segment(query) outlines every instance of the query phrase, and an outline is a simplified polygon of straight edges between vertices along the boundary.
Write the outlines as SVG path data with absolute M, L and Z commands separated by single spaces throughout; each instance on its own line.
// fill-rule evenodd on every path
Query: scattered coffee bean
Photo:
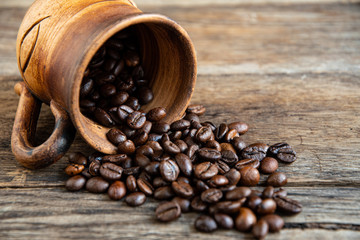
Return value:
M 217 229 L 217 225 L 215 220 L 209 216 L 205 215 L 200 215 L 195 221 L 195 228 L 199 231 L 203 232 L 207 232 L 207 233 L 215 231 Z
M 78 191 L 82 189 L 85 185 L 86 181 L 86 178 L 84 176 L 80 175 L 76 175 L 68 179 L 65 184 L 66 189 L 70 191 Z
M 297 201 L 286 197 L 281 197 L 279 196 L 274 198 L 275 201 L 278 209 L 283 212 L 289 214 L 296 214 L 301 212 L 302 210 L 302 205 L 298 202 Z
M 285 174 L 281 172 L 275 172 L 270 175 L 267 180 L 267 184 L 274 187 L 280 187 L 286 185 L 287 181 L 287 178 Z
M 266 221 L 268 224 L 270 233 L 271 232 L 276 232 L 280 231 L 283 227 L 284 225 L 284 221 L 280 216 L 273 214 L 268 214 L 261 218 L 262 219 Z
M 253 226 L 252 231 L 253 236 L 258 239 L 264 239 L 267 234 L 269 230 L 269 228 L 268 224 L 265 220 L 261 219 Z
M 128 205 L 133 206 L 139 206 L 145 203 L 146 199 L 146 195 L 144 193 L 140 192 L 134 192 L 130 194 L 125 198 L 125 201 Z
M 105 192 L 108 188 L 109 187 L 109 183 L 104 179 L 101 177 L 93 177 L 88 180 L 86 184 L 86 190 L 93 193 L 101 193 Z
M 161 221 L 166 222 L 172 221 L 180 217 L 181 213 L 181 209 L 177 202 L 173 201 L 169 201 L 171 202 L 165 202 L 159 205 L 155 210 L 156 218 Z
M 263 143 L 254 143 L 256 144 L 252 144 L 242 150 L 242 158 L 250 158 L 262 161 L 266 155 L 269 146 Z
M 291 163 L 295 161 L 296 159 L 296 153 L 289 144 L 285 143 L 278 143 L 271 146 L 270 146 L 269 150 L 269 154 L 276 157 L 279 160 L 286 163 Z
M 239 213 L 235 220 L 235 223 L 236 229 L 242 232 L 246 232 L 250 230 L 255 224 L 257 220 L 255 215 L 250 209 L 245 207 L 241 207 L 239 211 Z
M 229 215 L 221 213 L 216 213 L 215 215 L 214 213 L 214 218 L 217 224 L 220 228 L 228 229 L 232 229 L 234 225 L 234 223 L 233 219 Z
M 266 157 L 261 161 L 260 166 L 260 168 L 259 169 L 261 173 L 268 174 L 274 173 L 278 168 L 278 161 L 275 159 L 271 157 Z
M 241 184 L 245 186 L 253 186 L 257 185 L 260 179 L 260 175 L 258 170 L 252 167 L 245 167 L 241 169 L 240 170 L 241 177 L 240 181 L 240 185 Z
M 126 194 L 126 188 L 125 184 L 121 181 L 114 181 L 110 186 L 108 190 L 108 194 L 111 199 L 115 200 L 119 200 L 123 198 Z

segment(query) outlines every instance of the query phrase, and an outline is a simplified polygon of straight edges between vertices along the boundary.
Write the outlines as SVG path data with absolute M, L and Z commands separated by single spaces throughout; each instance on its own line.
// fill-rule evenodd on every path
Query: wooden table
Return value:
M 278 234 L 270 234 L 267 239 L 360 239 L 360 17 L 360 3 L 337 1 L 289 1 L 275 0 L 239 1 L 213 1 L 207 0 L 189 1 L 138 1 L 138 5 L 143 11 L 162 13 L 179 22 L 188 32 L 196 47 L 198 59 L 198 79 L 192 103 L 204 103 L 208 110 L 203 119 L 218 123 L 239 120 L 249 123 L 250 129 L 243 139 L 249 143 L 259 141 L 271 144 L 286 141 L 294 147 L 298 154 L 298 160 L 290 165 L 281 165 L 280 170 L 286 173 L 289 178 L 287 189 L 291 197 L 301 202 L 304 207 L 302 214 L 286 218 L 285 228 Z M 14 84 L 21 80 L 17 67 L 15 53 L 15 43 L 18 27 L 31 1 L 1 0 L 0 5 L 0 119 L 1 126 L 0 145 L 0 239 L 185 239 L 253 239 L 248 235 L 237 232 L 220 230 L 210 234 L 204 234 L 194 231 L 193 222 L 197 214 L 186 214 L 176 221 L 168 224 L 162 224 L 156 221 L 153 213 L 157 203 L 151 200 L 141 207 L 131 208 L 123 202 L 110 201 L 107 196 L 87 193 L 69 193 L 64 188 L 66 157 L 49 168 L 36 171 L 27 170 L 17 164 L 11 152 L 10 138 L 18 97 L 13 90 Z M 38 142 L 47 138 L 53 126 L 53 118 L 46 105 L 42 110 L 38 128 Z M 90 150 L 78 135 L 70 151 L 86 152 Z

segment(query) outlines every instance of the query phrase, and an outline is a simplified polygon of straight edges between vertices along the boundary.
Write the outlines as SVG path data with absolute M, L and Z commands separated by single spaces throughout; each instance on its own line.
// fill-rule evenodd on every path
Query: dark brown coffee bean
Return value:
M 208 140 L 206 143 L 206 147 L 209 148 L 214 149 L 218 151 L 221 151 L 221 146 L 217 141 L 213 140 Z
M 186 213 L 190 211 L 190 200 L 183 198 L 177 196 L 172 199 L 172 201 L 177 203 L 180 207 L 182 213 Z
M 236 154 L 232 151 L 228 150 L 225 150 L 221 152 L 221 160 L 228 164 L 230 166 L 231 166 L 237 162 L 238 160 L 238 158 Z
M 218 171 L 218 169 L 216 165 L 211 163 L 212 162 L 204 162 L 195 166 L 194 173 L 196 177 L 200 179 L 205 180 L 209 179 L 214 176 L 217 175 Z
M 195 220 L 195 224 L 194 224 L 196 229 L 201 232 L 205 232 L 207 233 L 215 231 L 217 229 L 217 225 L 215 220 L 209 216 L 205 215 L 201 215 Z
M 229 181 L 229 185 L 237 185 L 237 184 L 239 181 L 241 177 L 241 176 L 240 172 L 233 168 L 231 169 L 226 173 L 224 175 L 228 180 Z
M 275 201 L 271 198 L 265 198 L 267 199 L 263 199 L 261 203 L 258 205 L 257 209 L 257 213 L 263 215 L 270 214 L 274 213 L 276 209 L 276 205 Z
M 100 169 L 100 173 L 103 178 L 107 180 L 113 181 L 115 180 L 119 180 L 121 177 L 122 176 L 123 168 L 119 166 L 112 163 L 105 163 L 101 165 Z
M 132 108 L 126 105 L 121 105 L 118 109 L 117 113 L 120 120 L 122 121 L 126 121 L 126 120 L 130 113 L 131 114 L 134 110 Z
M 156 189 L 157 188 L 165 186 L 168 186 L 169 184 L 170 183 L 166 181 L 160 177 L 155 177 L 153 180 L 153 185 Z
M 221 213 L 216 213 L 214 216 L 214 218 L 217 224 L 220 228 L 228 229 L 232 229 L 234 226 L 234 222 L 232 218 L 229 215 Z
M 138 180 L 137 178 L 137 185 L 138 189 L 142 192 L 147 196 L 151 196 L 153 193 L 154 189 L 152 185 L 147 181 L 143 179 L 139 178 Z
M 206 109 L 203 105 L 197 104 L 192 104 L 194 105 L 189 105 L 187 108 L 186 112 L 189 114 L 193 113 L 194 114 L 198 115 L 199 116 L 204 114 L 206 110 Z
M 152 162 L 151 162 L 144 167 L 144 170 L 149 174 L 152 176 L 156 176 L 160 174 L 159 170 L 160 162 L 154 161 Z
M 234 201 L 221 201 L 217 203 L 214 205 L 215 207 L 213 211 L 215 212 L 213 213 L 222 213 L 231 214 L 238 213 L 239 211 L 239 210 L 246 200 L 246 198 L 244 198 Z
M 127 92 L 131 92 L 131 91 L 135 86 L 134 80 L 130 77 L 128 76 L 124 76 L 123 79 L 123 81 L 119 82 L 116 87 L 119 92 L 122 91 Z M 124 104 L 129 106 L 130 108 L 130 105 L 133 100 L 130 100 L 135 97 L 129 97 L 128 99 Z M 124 71 L 121 73 L 124 74 Z M 136 108 L 131 107 L 134 109 Z
M 186 176 L 190 177 L 192 173 L 193 169 L 193 165 L 189 157 L 186 155 L 182 153 L 180 153 L 175 155 L 175 160 L 181 172 Z
M 199 121 L 195 121 L 194 120 L 190 121 L 190 128 L 198 130 L 199 129 L 202 127 L 203 127 L 201 123 Z
M 141 154 L 146 156 L 151 157 L 154 155 L 154 150 L 148 145 L 141 145 L 143 146 L 139 146 L 136 151 L 136 154 Z
M 172 187 L 168 186 L 161 186 L 163 187 L 158 187 L 154 192 L 154 198 L 158 200 L 168 200 L 174 197 L 175 195 L 174 191 L 173 191 Z
M 114 121 L 114 123 L 119 125 L 122 124 L 122 120 L 119 118 L 117 113 L 118 111 L 118 107 L 111 107 L 108 111 L 108 113 L 113 121 Z
M 208 181 L 208 185 L 211 187 L 216 188 L 214 187 L 219 187 L 227 185 L 229 182 L 229 181 L 225 176 L 221 175 L 216 175 L 214 176 L 210 179 Z
M 86 168 L 82 171 L 81 175 L 85 177 L 87 179 L 91 178 L 92 176 L 90 173 L 88 168 Z
M 199 146 L 195 144 L 193 145 L 189 145 L 189 147 L 186 153 L 186 154 L 190 159 L 190 160 L 194 161 L 196 156 L 197 151 L 199 150 Z
M 265 220 L 261 219 L 253 226 L 252 231 L 253 236 L 257 239 L 264 239 L 267 234 L 269 230 L 269 228 L 268 224 Z
M 244 207 L 241 207 L 239 211 L 239 213 L 235 220 L 235 223 L 236 229 L 242 232 L 246 232 L 250 230 L 255 225 L 256 221 L 256 217 L 254 213 L 248 208 Z
M 274 214 L 270 214 L 261 218 L 261 219 L 266 221 L 269 227 L 269 231 L 272 232 L 279 232 L 284 226 L 284 220 L 279 216 Z
M 111 58 L 107 58 L 102 66 L 103 70 L 107 72 L 111 72 L 115 66 L 117 62 L 116 60 Z
M 194 191 L 190 184 L 189 184 L 185 182 L 179 181 L 181 182 L 175 181 L 173 182 L 172 183 L 172 188 L 175 194 L 181 197 L 185 198 L 189 198 L 193 196 L 194 192 Z
M 159 143 L 155 141 L 151 141 L 149 140 L 146 145 L 150 146 L 153 150 L 153 157 L 160 157 L 161 155 L 162 153 L 163 155 L 163 149 Z
M 182 131 L 176 131 L 169 134 L 169 136 L 170 140 L 173 141 L 180 140 L 182 136 Z
M 243 141 L 242 141 L 240 137 L 235 137 L 234 139 L 233 137 L 232 144 L 235 150 L 239 153 L 246 147 L 246 143 Z
M 148 81 L 143 79 L 144 75 L 145 74 L 143 69 L 141 65 L 140 65 L 136 67 L 135 67 L 132 72 L 133 77 L 138 81 L 136 82 L 138 86 L 147 85 L 148 85 Z
M 87 112 L 92 113 L 95 109 L 96 103 L 88 99 L 81 99 L 79 103 L 81 108 L 85 108 Z
M 241 169 L 240 170 L 241 177 L 240 182 L 240 184 L 246 186 L 253 186 L 257 185 L 260 179 L 260 175 L 258 170 L 252 167 L 245 167 Z
M 163 148 L 166 153 L 173 155 L 180 153 L 180 149 L 177 145 L 170 141 L 165 141 L 162 145 Z
M 209 127 L 213 132 L 217 129 L 216 128 L 215 124 L 209 121 L 204 122 L 200 123 L 203 125 L 201 126 Z M 213 138 L 212 140 L 214 140 Z M 215 139 L 215 136 L 214 137 Z
M 181 120 L 178 120 L 174 122 L 170 125 L 170 129 L 173 131 L 180 131 L 185 129 L 189 127 L 190 127 L 190 121 L 183 119 L 179 119 Z
M 270 155 L 275 157 L 279 160 L 286 163 L 291 163 L 295 161 L 296 159 L 296 153 L 289 144 L 285 143 L 279 143 L 272 145 L 269 149 L 269 153 Z
M 93 113 L 96 120 L 102 125 L 109 127 L 111 127 L 114 123 L 110 116 L 107 112 L 100 108 L 96 108 Z
M 208 189 L 209 189 L 209 187 L 205 182 L 201 180 L 195 179 L 194 182 L 195 180 L 195 185 L 196 189 L 198 192 L 202 192 Z
M 126 168 L 123 169 L 123 173 L 125 176 L 134 175 L 138 175 L 140 172 L 141 168 L 138 166 L 134 167 L 130 167 Z
M 110 142 L 116 146 L 120 144 L 122 142 L 126 141 L 127 139 L 126 135 L 120 130 L 118 129 L 113 128 L 106 134 L 107 138 Z
M 223 196 L 223 194 L 221 190 L 214 188 L 210 188 L 201 193 L 201 199 L 203 202 L 210 203 L 215 203 L 219 201 Z
M 120 59 L 122 60 L 119 60 L 116 64 L 113 69 L 113 75 L 118 76 L 119 76 L 119 75 L 122 71 L 123 70 L 125 65 L 124 60 Z
M 76 175 L 76 176 L 71 177 L 66 181 L 65 186 L 67 190 L 72 191 L 78 191 L 82 189 L 85 185 L 86 181 L 86 178 L 84 176 L 80 175 Z
M 218 151 L 214 149 L 208 148 L 202 148 L 197 151 L 197 152 L 200 157 L 206 161 L 209 161 L 214 162 L 221 159 L 221 153 Z
M 234 129 L 241 135 L 245 134 L 248 131 L 248 127 L 249 128 L 247 124 L 242 122 L 235 122 L 228 124 L 228 128 L 230 129 Z
M 131 162 L 131 159 L 125 154 L 115 154 L 113 155 L 106 155 L 102 157 L 101 156 L 102 162 L 103 163 L 111 163 L 124 167 L 131 167 L 126 165 L 126 162 L 130 160 Z
M 176 180 L 180 172 L 178 165 L 172 160 L 162 160 L 160 164 L 160 173 L 164 180 L 171 182 Z
M 94 160 L 90 163 L 89 168 L 89 172 L 92 176 L 96 176 L 100 174 L 100 161 L 98 160 Z
M 152 127 L 152 123 L 149 121 L 145 121 L 145 123 L 143 127 L 142 126 L 142 130 L 148 134 L 150 133 Z
M 84 165 L 74 164 L 70 164 L 66 167 L 65 172 L 66 174 L 70 176 L 73 176 L 81 173 L 84 169 L 85 168 Z
M 172 221 L 176 219 L 181 216 L 181 211 L 180 207 L 177 202 L 171 201 L 170 202 L 166 202 L 162 203 L 157 207 L 155 211 L 156 217 L 159 220 L 163 222 L 167 222 Z
M 236 163 L 234 166 L 237 170 L 241 170 L 242 168 L 247 167 L 259 168 L 260 164 L 260 161 L 256 159 L 252 159 L 250 158 L 248 159 L 244 159 L 237 162 Z
M 112 96 L 116 94 L 116 87 L 112 84 L 108 83 L 103 85 L 100 87 L 100 95 L 105 98 L 111 97 Z
M 267 184 L 270 186 L 276 187 L 280 187 L 286 185 L 287 181 L 287 178 L 285 174 L 281 172 L 275 172 L 270 175 L 267 180 Z
M 146 119 L 146 118 L 142 113 L 138 111 L 133 111 L 135 112 L 130 113 L 127 118 L 127 122 L 128 126 L 134 129 L 139 129 L 143 127 L 145 123 Z
M 148 137 L 149 135 L 144 131 L 142 129 L 138 129 L 133 137 L 133 141 L 136 146 L 140 146 L 144 144 L 148 141 Z
M 134 137 L 136 133 L 136 130 L 131 128 L 126 125 L 122 125 L 122 129 L 121 127 L 122 132 L 126 135 L 128 139 L 130 139 Z
M 140 192 L 134 192 L 130 194 L 125 198 L 125 201 L 128 205 L 133 206 L 139 206 L 145 203 L 146 199 L 146 195 L 144 193 Z
M 108 195 L 111 199 L 115 200 L 119 200 L 123 198 L 126 194 L 126 189 L 125 184 L 121 181 L 115 181 L 115 182 L 111 184 L 108 190 Z
M 262 202 L 262 199 L 258 196 L 249 196 L 247 200 L 247 205 L 251 210 L 256 211 L 258 207 Z
M 131 154 L 135 152 L 135 146 L 133 142 L 134 141 L 129 140 L 125 140 L 127 141 L 121 142 L 118 146 L 118 150 L 120 153 L 127 154 Z
M 278 209 L 283 212 L 289 214 L 296 214 L 301 212 L 302 210 L 302 206 L 298 201 L 285 197 L 281 197 L 279 196 L 274 198 L 275 201 Z
M 200 127 L 197 131 L 195 135 L 195 139 L 199 142 L 205 143 L 206 141 L 210 140 L 211 137 L 213 133 L 212 132 L 210 128 L 206 127 Z
M 82 97 L 82 98 L 87 96 L 92 90 L 94 86 L 94 81 L 90 78 L 86 78 L 82 81 L 80 89 L 80 97 Z
M 247 158 L 258 159 L 256 160 L 262 161 L 266 155 L 269 146 L 263 143 L 254 143 L 256 144 L 252 144 L 247 147 L 243 149 L 241 154 L 243 159 Z
M 144 104 L 143 105 L 147 104 L 152 101 L 154 97 L 153 92 L 150 87 L 142 86 L 137 90 L 137 94 L 140 104 Z
M 265 188 L 264 189 L 262 193 L 262 198 L 272 198 L 274 194 L 274 188 L 272 186 L 268 186 Z
M 200 122 L 199 116 L 195 114 L 191 113 L 189 113 L 185 115 L 184 119 L 189 121 L 192 122 L 190 121 Z
M 247 198 L 251 193 L 251 189 L 247 187 L 238 187 L 233 190 L 227 192 L 225 198 L 228 200 L 239 200 L 243 198 Z
M 131 192 L 135 192 L 138 191 L 136 179 L 133 175 L 129 175 L 126 179 L 126 185 L 127 189 Z
M 162 107 L 152 108 L 147 114 L 146 117 L 149 121 L 156 122 L 157 122 L 163 119 L 166 115 L 166 109 Z
M 278 168 L 278 161 L 275 159 L 271 157 L 266 157 L 261 161 L 259 169 L 261 173 L 268 174 L 274 173 Z
M 188 147 L 186 143 L 182 140 L 180 139 L 178 139 L 174 141 L 174 145 L 175 143 L 179 148 L 181 153 L 185 153 L 188 149 Z
M 132 51 L 127 51 L 124 56 L 125 61 L 126 65 L 126 66 L 131 67 L 136 67 L 140 62 L 140 58 L 139 56 L 136 52 Z
M 281 188 L 279 190 L 274 192 L 273 197 L 287 197 L 287 191 L 285 189 Z
M 224 141 L 229 143 L 230 142 L 236 137 L 240 136 L 239 135 L 235 129 L 230 129 L 230 131 L 229 129 L 223 138 Z
M 154 122 L 152 128 L 152 132 L 155 133 L 161 134 L 166 133 L 170 130 L 170 125 L 164 122 Z
M 205 211 L 207 208 L 207 204 L 201 200 L 200 196 L 195 196 L 191 202 L 191 207 L 194 211 L 201 212 Z
M 113 96 L 112 95 L 111 101 L 111 105 L 114 106 L 119 106 L 123 104 L 128 100 L 129 96 L 130 95 L 126 92 L 122 91 L 117 93 Z
M 93 193 L 101 193 L 106 192 L 109 186 L 109 183 L 101 177 L 93 177 L 88 180 L 86 184 L 86 190 Z

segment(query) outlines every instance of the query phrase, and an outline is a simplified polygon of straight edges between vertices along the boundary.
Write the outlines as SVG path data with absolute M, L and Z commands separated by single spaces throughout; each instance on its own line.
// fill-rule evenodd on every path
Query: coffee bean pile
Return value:
M 141 106 L 151 102 L 153 98 L 153 94 L 148 81 L 144 79 L 144 72 L 139 53 L 139 49 L 133 29 L 128 28 L 116 34 L 111 38 L 96 52 L 84 74 L 80 90 L 80 107 L 83 114 L 102 125 L 109 127 L 122 125 L 123 117 L 123 113 L 131 110 L 139 110 Z
M 91 193 L 106 193 L 113 200 L 124 199 L 129 206 L 138 206 L 145 203 L 148 196 L 163 202 L 156 208 L 155 215 L 159 221 L 167 222 L 179 218 L 182 213 L 193 211 L 202 213 L 195 221 L 195 229 L 204 232 L 212 232 L 219 228 L 231 229 L 235 228 L 242 232 L 252 232 L 256 238 L 264 238 L 268 232 L 278 232 L 284 227 L 284 220 L 276 213 L 297 214 L 303 210 L 300 203 L 287 197 L 287 192 L 282 187 L 288 182 L 285 174 L 277 171 L 279 162 L 290 163 L 296 161 L 296 153 L 288 143 L 280 143 L 269 146 L 263 143 L 246 144 L 240 137 L 248 131 L 248 125 L 242 122 L 224 123 L 217 126 L 210 122 L 201 122 L 199 116 L 205 112 L 203 105 L 190 105 L 182 119 L 169 124 L 162 121 L 166 115 L 166 110 L 160 107 L 152 109 L 146 114 L 127 107 L 130 111 L 122 112 L 124 128 L 111 128 L 107 135 L 108 140 L 118 147 L 118 154 L 106 155 L 96 152 L 88 157 L 80 153 L 74 153 L 69 156 L 70 163 L 64 171 L 71 176 L 66 182 L 66 188 L 71 191 L 78 191 L 84 188 Z M 261 174 L 268 174 L 265 188 L 261 191 L 249 187 L 258 185 Z

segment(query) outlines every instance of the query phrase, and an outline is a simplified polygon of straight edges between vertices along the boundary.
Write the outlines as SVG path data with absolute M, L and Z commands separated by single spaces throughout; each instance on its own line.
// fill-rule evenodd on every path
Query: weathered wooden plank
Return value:
M 198 214 L 194 213 L 186 214 L 173 223 L 163 224 L 156 221 L 154 217 L 154 210 L 158 203 L 149 199 L 146 204 L 140 207 L 134 208 L 128 206 L 122 201 L 118 202 L 110 200 L 105 194 L 99 195 L 84 192 L 76 193 L 71 193 L 62 188 L 56 188 L 6 189 L 0 189 L 0 237 L 5 238 L 30 236 L 34 239 L 43 238 L 52 239 L 57 238 L 76 239 L 80 238 L 95 239 L 99 238 L 113 239 L 117 238 L 132 239 L 146 238 L 151 239 L 163 239 L 167 238 L 174 239 L 185 237 L 192 239 L 200 238 L 221 239 L 229 239 L 241 237 L 251 238 L 247 235 L 234 231 L 220 231 L 210 234 L 203 234 L 196 232 L 192 224 Z M 269 239 L 297 239 L 303 239 L 304 235 L 302 228 L 306 229 L 306 236 L 310 236 L 313 231 L 315 235 L 310 239 L 323 238 L 327 236 L 348 236 L 355 237 L 360 235 L 360 221 L 358 217 L 360 213 L 360 204 L 357 200 L 360 196 L 360 190 L 356 188 L 334 188 L 305 187 L 301 188 L 287 188 L 291 197 L 298 200 L 305 206 L 301 214 L 290 217 L 285 217 L 286 223 L 286 229 L 279 234 L 269 235 Z

